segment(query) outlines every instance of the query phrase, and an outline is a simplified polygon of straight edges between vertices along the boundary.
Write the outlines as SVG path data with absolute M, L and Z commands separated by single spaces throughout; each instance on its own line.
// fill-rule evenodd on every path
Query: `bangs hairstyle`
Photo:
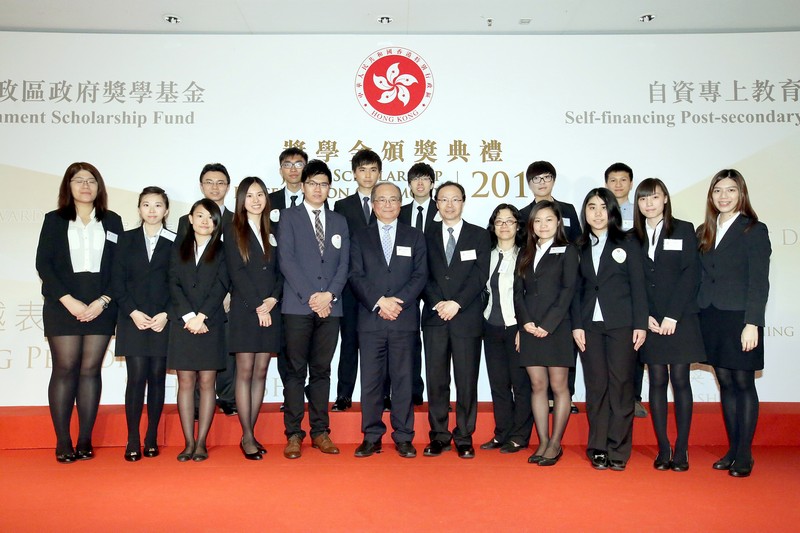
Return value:
M 282 164 L 287 158 L 295 156 L 299 156 L 303 159 L 305 163 L 308 163 L 308 157 L 307 153 L 303 150 L 297 147 L 289 147 L 280 153 L 279 158 L 279 164 Z
M 257 184 L 263 192 L 265 205 L 260 217 L 260 235 L 264 248 L 264 260 L 269 261 L 271 246 L 269 241 L 270 231 L 270 217 L 271 206 L 266 186 L 259 177 L 245 177 L 237 187 L 235 211 L 233 221 L 235 237 L 238 250 L 245 265 L 250 261 L 249 249 L 251 234 L 245 202 L 250 188 L 253 184 Z
M 329 185 L 332 184 L 332 174 L 327 164 L 321 160 L 313 159 L 306 164 L 303 169 L 301 175 L 301 182 L 304 183 L 311 177 L 318 175 L 324 175 L 327 177 Z
M 539 212 L 546 209 L 551 209 L 555 215 L 557 220 L 557 226 L 553 241 L 553 246 L 565 246 L 569 244 L 563 225 L 563 216 L 557 203 L 549 200 L 544 200 L 536 203 L 531 212 L 527 224 L 527 243 L 520 256 L 517 270 L 517 274 L 524 279 L 527 271 L 533 263 L 535 258 L 536 248 L 538 244 L 539 238 L 534 231 L 534 220 Z
M 420 162 L 421 163 L 416 163 L 408 170 L 407 175 L 407 180 L 409 185 L 413 179 L 423 177 L 428 177 L 433 185 L 435 182 L 435 172 L 429 164 Z
M 139 196 L 137 204 L 137 208 L 140 207 L 144 196 L 153 194 L 160 195 L 165 206 L 168 211 L 169 209 L 169 200 L 167 195 L 165 191 L 161 188 L 157 186 L 148 186 L 143 189 Z M 162 224 L 166 225 L 167 218 L 168 212 L 166 212 L 162 220 Z
M 495 233 L 495 228 L 494 224 L 498 215 L 501 210 L 506 209 L 510 211 L 516 221 L 517 227 L 514 240 L 516 246 L 521 248 L 525 242 L 525 228 L 519 210 L 513 205 L 505 203 L 500 203 L 493 211 L 489 219 L 487 227 L 489 234 L 492 248 L 496 247 L 498 243 L 498 239 Z
M 223 164 L 219 163 L 210 163 L 205 165 L 201 171 L 199 178 L 199 182 L 202 184 L 205 173 L 213 171 L 220 172 L 225 176 L 228 187 L 231 182 L 230 176 L 226 168 Z
M 202 207 L 210 213 L 214 228 L 209 240 L 202 260 L 207 263 L 212 261 L 218 252 L 221 242 L 219 238 L 221 217 L 219 206 L 214 201 L 204 198 L 194 203 L 190 210 L 189 215 L 193 215 L 198 208 Z M 179 252 L 180 258 L 184 263 L 194 259 L 194 254 L 196 243 L 194 233 L 193 226 L 190 222 L 187 226 L 186 233 L 182 236 Z
M 589 202 L 592 198 L 597 197 L 604 202 L 607 210 L 608 220 L 608 240 L 615 242 L 620 242 L 624 240 L 625 234 L 621 227 L 622 216 L 618 202 L 611 191 L 605 187 L 601 187 L 590 190 L 583 202 L 580 214 L 581 221 L 583 226 L 582 233 L 576 243 L 580 247 L 590 246 L 592 237 L 591 227 L 586 222 L 586 208 Z
M 96 179 L 98 188 L 96 197 L 93 204 L 95 212 L 95 220 L 100 221 L 103 219 L 108 208 L 108 199 L 106 187 L 103 179 L 98 169 L 90 163 L 84 162 L 75 162 L 68 166 L 64 174 L 59 190 L 57 205 L 57 212 L 62 218 L 72 221 L 76 220 L 77 215 L 74 203 L 74 198 L 71 191 L 71 180 L 79 171 L 84 170 L 90 173 Z
M 355 153 L 351 161 L 352 172 L 355 171 L 358 167 L 370 164 L 376 164 L 380 173 L 382 170 L 382 160 L 373 150 L 363 149 Z
M 751 219 L 744 231 L 749 231 L 758 221 L 758 217 L 751 205 L 747 186 L 744 178 L 740 172 L 734 169 L 723 169 L 713 176 L 707 194 L 705 217 L 704 222 L 697 231 L 700 251 L 706 252 L 715 246 L 716 239 L 717 219 L 719 212 L 714 205 L 712 197 L 713 190 L 719 182 L 727 178 L 733 180 L 736 184 L 739 190 L 739 201 L 736 210 Z
M 639 199 L 651 196 L 657 193 L 657 189 L 660 189 L 667 202 L 664 206 L 662 231 L 666 239 L 672 235 L 673 227 L 673 218 L 671 210 L 671 198 L 667 188 L 663 181 L 657 178 L 647 178 L 640 183 L 635 192 L 634 213 L 634 230 L 639 241 L 643 243 L 647 240 L 646 225 L 646 218 L 639 208 Z

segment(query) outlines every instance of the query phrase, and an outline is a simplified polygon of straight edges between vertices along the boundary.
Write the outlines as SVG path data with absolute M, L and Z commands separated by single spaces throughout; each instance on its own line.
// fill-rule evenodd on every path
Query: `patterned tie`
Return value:
M 448 266 L 449 266 L 453 257 L 455 249 L 456 243 L 453 235 L 454 229 L 452 228 L 447 228 L 448 233 L 449 231 L 449 236 L 446 247 L 445 252 Z
M 390 263 L 392 252 L 392 247 L 390 231 L 392 227 L 391 225 L 385 225 L 381 228 L 383 229 L 382 239 L 381 239 L 384 256 L 386 260 L 387 265 L 391 264 Z
M 369 224 L 369 223 L 371 212 L 369 204 L 369 199 L 370 198 L 366 197 L 363 200 L 363 209 L 365 217 L 367 224 Z
M 289 207 L 295 207 L 296 205 L 297 199 L 297 195 L 292 195 L 291 198 L 291 206 Z
M 417 207 L 418 212 L 416 218 L 415 225 L 416 229 L 420 230 L 421 232 L 423 229 L 423 209 L 422 205 Z
M 316 209 L 311 211 L 315 214 L 315 235 L 318 243 L 319 249 L 321 256 L 324 254 L 325 242 L 323 227 L 320 218 L 320 210 Z

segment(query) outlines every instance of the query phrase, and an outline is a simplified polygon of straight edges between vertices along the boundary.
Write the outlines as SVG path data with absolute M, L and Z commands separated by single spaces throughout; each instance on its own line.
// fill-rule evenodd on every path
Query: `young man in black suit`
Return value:
M 392 392 L 391 423 L 394 430 L 392 437 L 400 457 L 411 458 L 417 455 L 412 442 L 414 435 L 414 415 L 412 399 L 412 382 L 414 366 L 412 357 L 415 341 L 419 336 L 419 313 L 418 298 L 427 280 L 427 261 L 425 239 L 422 232 L 398 221 L 402 198 L 400 189 L 395 184 L 383 182 L 375 186 L 371 192 L 377 222 L 356 231 L 351 242 L 350 284 L 358 302 L 358 329 L 361 354 L 361 401 L 363 442 L 355 452 L 355 457 L 366 457 L 381 451 L 381 439 L 387 428 L 382 420 L 384 387 L 387 378 L 391 379 Z
M 342 215 L 346 218 L 351 238 L 358 229 L 366 227 L 369 223 L 375 220 L 370 197 L 373 188 L 380 178 L 382 170 L 382 161 L 376 153 L 370 150 L 360 150 L 354 154 L 351 163 L 353 175 L 358 187 L 355 193 L 334 203 L 334 211 Z M 348 283 L 342 295 L 343 313 L 341 324 L 341 343 L 339 357 L 337 395 L 331 411 L 343 411 L 351 407 L 358 368 L 358 353 L 359 347 L 357 329 L 357 302 Z
M 400 222 L 410 225 L 423 232 L 429 228 L 438 212 L 435 202 L 432 198 L 432 191 L 435 180 L 435 173 L 433 168 L 425 163 L 415 163 L 407 173 L 409 187 L 413 200 L 401 208 L 399 218 Z M 423 402 L 424 382 L 422 378 L 422 342 L 418 333 L 415 340 L 414 355 L 414 378 L 412 392 L 413 403 L 420 406 Z
M 433 223 L 426 235 L 428 254 L 428 280 L 423 293 L 425 304 L 422 321 L 424 338 L 431 442 L 424 450 L 425 456 L 437 456 L 449 449 L 451 438 L 455 443 L 460 458 L 473 458 L 475 454 L 472 441 L 477 415 L 477 388 L 481 351 L 481 336 L 483 328 L 483 302 L 481 297 L 489 276 L 490 250 L 490 238 L 487 230 L 464 221 L 461 216 L 466 193 L 460 184 L 448 181 L 438 188 L 435 196 L 442 222 Z M 452 359 L 456 386 L 456 427 L 452 433 L 448 430 L 450 387 L 450 363 Z

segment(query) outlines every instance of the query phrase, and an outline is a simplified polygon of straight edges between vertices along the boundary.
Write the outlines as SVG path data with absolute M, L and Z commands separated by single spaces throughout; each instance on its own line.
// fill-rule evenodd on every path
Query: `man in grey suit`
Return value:
M 325 203 L 332 180 L 331 171 L 323 161 L 311 160 L 303 170 L 301 180 L 303 186 L 304 202 L 300 205 L 281 212 L 282 222 L 278 238 L 279 262 L 285 280 L 282 305 L 286 339 L 287 379 L 284 385 L 284 412 L 285 434 L 289 440 L 283 454 L 286 458 L 295 459 L 301 457 L 301 446 L 305 433 L 301 428 L 304 411 L 304 384 L 308 373 L 310 377 L 307 392 L 312 445 L 325 453 L 336 454 L 340 452 L 329 437 L 328 399 L 330 387 L 331 362 L 336 348 L 342 306 L 340 298 L 348 276 L 350 243 L 348 226 L 344 217 L 325 208 Z

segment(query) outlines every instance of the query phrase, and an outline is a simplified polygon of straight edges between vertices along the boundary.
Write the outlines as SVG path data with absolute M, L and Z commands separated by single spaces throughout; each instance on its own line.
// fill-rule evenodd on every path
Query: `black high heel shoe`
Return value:
M 256 452 L 250 453 L 246 452 L 243 445 L 243 441 L 240 441 L 240 449 L 247 460 L 262 460 L 262 455 L 260 449 L 257 448 Z
M 187 462 L 192 459 L 195 450 L 196 444 L 192 444 L 191 446 L 187 446 L 177 457 L 178 462 Z
M 89 460 L 94 458 L 93 448 L 90 444 L 88 448 L 80 449 L 75 450 L 75 458 L 78 460 Z
M 556 456 L 552 458 L 542 457 L 542 459 L 538 462 L 538 466 L 546 467 L 548 466 L 552 466 L 556 465 L 558 461 L 559 461 L 563 454 L 563 447 L 560 447 L 558 452 Z
M 160 454 L 159 449 L 160 448 L 156 445 L 152 446 L 146 446 L 143 452 L 143 456 L 146 457 L 151 458 L 156 457 Z
M 125 461 L 132 462 L 136 462 L 142 459 L 141 449 L 137 446 L 135 450 L 126 449 L 124 456 Z
M 59 451 L 57 448 L 55 452 L 57 462 L 63 464 L 67 464 L 72 463 L 76 461 L 75 453 L 71 446 L 68 450 Z
M 665 471 L 670 469 L 671 465 L 671 459 L 673 454 L 671 448 L 667 454 L 659 453 L 654 461 L 653 465 L 654 469 L 661 471 Z

